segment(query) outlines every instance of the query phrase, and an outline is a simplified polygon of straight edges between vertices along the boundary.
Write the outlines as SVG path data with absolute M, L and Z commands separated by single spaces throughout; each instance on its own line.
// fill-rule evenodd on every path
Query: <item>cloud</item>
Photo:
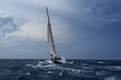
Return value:
M 10 33 L 19 29 L 21 25 L 22 25 L 26 22 L 23 20 L 24 21 L 18 20 L 14 18 L 10 15 L 7 13 L 3 11 L 0 11 L 0 29 L 1 27 L 0 31 L 1 29 L 1 34 L 3 34 Z
M 17 38 L 25 39 L 23 38 L 29 38 L 37 40 L 41 40 L 45 42 L 46 40 L 47 42 L 47 25 L 44 25 L 48 23 L 46 22 L 43 24 L 38 24 L 31 21 L 21 26 L 20 29 L 10 33 L 6 34 L 6 37 L 9 38 L 14 38 L 12 37 Z M 71 27 L 67 24 L 65 24 L 57 19 L 53 19 L 54 24 L 52 24 L 52 28 L 53 34 L 55 39 L 58 39 L 58 42 L 64 42 L 67 41 L 70 37 L 71 39 L 70 33 L 71 35 L 70 31 L 72 31 L 68 28 Z
M 14 25 L 13 18 L 11 16 L 6 13 L 2 12 L 0 12 L 0 28 L 1 32 L 0 30 L 1 34 L 0 35 L 5 35 L 3 34 L 11 32 L 17 29 L 17 27 L 15 23 Z
M 76 16 L 75 16 L 78 21 L 76 21 L 81 23 L 79 24 L 87 24 L 87 27 L 91 26 L 92 27 L 97 26 L 95 27 L 101 26 L 96 24 L 99 24 L 112 23 L 112 21 L 117 22 L 121 21 L 120 19 L 121 17 L 120 13 L 120 9 L 121 5 L 119 4 L 121 1 L 119 0 L 115 1 L 111 0 L 102 1 L 100 0 L 96 1 L 96 0 L 91 1 L 87 0 L 84 1 L 82 0 L 78 1 L 74 1 L 79 3 L 76 5 L 80 8 L 77 8 L 78 13 L 77 14 Z M 89 24 L 91 25 L 88 25 Z
M 5 46 L 11 45 L 11 47 L 13 43 L 15 45 L 17 44 L 13 42 L 15 41 L 13 41 L 7 37 L 7 35 L 20 29 L 21 25 L 23 25 L 25 22 L 25 20 L 18 20 L 13 17 L 8 13 L 7 13 L 4 11 L 0 11 L 0 43 L 1 45 L 0 46 L 4 46 L 7 45 Z
M 70 2 L 62 0 L 63 1 L 55 1 L 57 0 L 49 1 L 46 0 L 42 1 L 44 0 L 37 1 L 39 0 L 34 1 L 36 0 L 25 0 L 27 1 L 20 0 L 22 1 L 17 0 L 13 0 L 10 5 L 13 6 L 11 8 L 12 11 L 14 9 L 15 10 L 13 7 L 17 7 L 16 8 L 17 11 L 19 9 L 18 13 L 16 15 L 16 12 L 13 15 L 22 16 L 26 19 L 30 20 L 31 21 L 23 25 L 17 25 L 15 28 L 19 29 L 15 31 L 13 31 L 11 32 L 6 34 L 6 38 L 11 38 L 15 37 L 18 38 L 18 37 L 20 38 L 29 37 L 42 40 L 45 41 L 47 37 L 46 37 L 47 35 L 46 34 L 47 19 L 45 7 L 48 6 L 50 14 L 53 31 L 53 34 L 59 38 L 64 42 L 64 38 L 65 40 L 71 37 L 69 34 L 71 34 L 71 30 L 69 29 L 71 26 L 60 18 L 54 15 L 57 15 L 55 14 L 56 12 L 63 13 L 63 12 L 69 14 L 75 11 L 74 7 Z M 17 4 L 15 5 L 11 5 L 12 4 Z M 22 6 L 17 6 L 20 5 Z M 14 12 L 10 12 L 12 13 Z M 54 26 L 53 24 L 54 22 Z M 16 25 L 15 23 L 14 25 Z M 23 14 L 25 15 L 22 15 Z M 64 32 L 61 32 L 62 31 Z
M 44 56 L 44 51 L 47 46 L 43 48 L 44 44 L 47 39 L 47 17 L 45 7 L 48 6 L 52 28 L 53 33 L 55 41 L 59 43 L 62 42 L 66 45 L 65 49 L 67 57 L 74 56 L 69 54 L 73 53 L 72 54 L 76 52 L 76 54 L 81 56 L 88 57 L 94 57 L 92 54 L 98 55 L 99 52 L 102 58 L 108 49 L 110 51 L 109 52 L 114 49 L 114 46 L 117 46 L 114 51 L 116 51 L 116 49 L 118 49 L 118 44 L 120 44 L 120 34 L 121 27 L 120 29 L 121 23 L 121 14 L 120 10 L 121 4 L 120 6 L 121 1 L 119 0 L 113 1 L 115 0 L 108 0 L 104 1 L 100 0 L 92 0 L 94 1 L 86 0 L 67 0 L 63 0 L 59 1 L 55 0 L 50 1 L 46 0 L 16 0 L 6 1 L 8 0 L 1 0 L 0 7 L 1 10 L 5 10 L 0 12 L 0 45 L 5 47 L 9 45 L 13 47 L 12 48 L 11 50 L 15 48 L 16 45 L 16 52 L 18 52 L 22 53 L 22 49 L 23 50 L 23 54 L 27 52 L 27 50 L 31 50 L 36 51 L 31 53 L 37 53 L 38 56 L 42 51 Z M 33 47 L 33 46 L 36 42 L 36 46 Z M 27 44 L 26 47 L 22 44 Z M 110 49 L 108 48 L 112 45 L 113 45 Z M 26 22 L 25 20 L 30 20 Z M 40 51 L 39 52 L 40 49 L 44 49 Z M 101 54 L 102 51 L 104 54 Z M 31 45 L 31 48 L 27 48 L 30 47 Z M 78 53 L 83 52 L 80 54 Z M 5 13 L 8 12 L 10 13 Z M 107 47 L 102 47 L 105 46 Z M 37 48 L 39 49 L 34 49 Z

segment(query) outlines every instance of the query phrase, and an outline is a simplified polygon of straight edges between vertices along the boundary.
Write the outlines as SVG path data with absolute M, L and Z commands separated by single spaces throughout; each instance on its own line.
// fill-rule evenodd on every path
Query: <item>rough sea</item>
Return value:
M 81 59 L 66 59 L 67 63 L 63 64 L 55 64 L 50 62 L 50 60 L 38 59 L 0 59 L 0 80 L 121 80 L 121 60 L 95 60 L 89 59 L 85 60 Z

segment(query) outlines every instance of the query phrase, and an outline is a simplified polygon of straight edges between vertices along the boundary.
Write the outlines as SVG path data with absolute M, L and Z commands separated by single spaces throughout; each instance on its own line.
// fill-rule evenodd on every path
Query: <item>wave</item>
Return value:
M 105 66 L 104 69 L 112 71 L 121 71 L 121 66 Z
M 67 63 L 69 64 L 73 64 L 75 62 L 73 61 L 69 62 Z
M 104 79 L 105 80 L 121 80 L 121 78 L 120 78 L 116 76 L 111 76 Z

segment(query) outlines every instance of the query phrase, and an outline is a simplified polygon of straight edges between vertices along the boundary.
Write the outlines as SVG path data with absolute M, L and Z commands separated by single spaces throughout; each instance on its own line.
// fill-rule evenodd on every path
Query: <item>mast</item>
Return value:
M 50 48 L 50 54 L 54 55 L 52 56 L 51 57 L 51 58 L 55 58 L 56 56 L 55 44 L 54 43 L 52 31 L 49 17 L 48 8 L 46 6 L 46 10 L 48 19 L 47 32 L 48 43 Z
M 51 26 L 49 16 L 48 9 L 46 6 L 46 10 L 48 19 L 48 26 L 49 24 L 51 28 Z

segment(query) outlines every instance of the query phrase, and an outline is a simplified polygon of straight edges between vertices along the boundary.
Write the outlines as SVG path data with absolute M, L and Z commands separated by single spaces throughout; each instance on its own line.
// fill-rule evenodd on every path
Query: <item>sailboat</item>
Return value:
M 49 44 L 50 52 L 49 54 L 51 59 L 52 63 L 57 63 L 55 64 L 61 63 L 65 63 L 65 62 L 62 57 L 57 55 L 56 52 L 55 44 L 54 41 L 52 31 L 49 17 L 48 8 L 46 7 L 47 16 L 48 20 L 47 31 L 47 39 L 48 39 L 47 43 Z

